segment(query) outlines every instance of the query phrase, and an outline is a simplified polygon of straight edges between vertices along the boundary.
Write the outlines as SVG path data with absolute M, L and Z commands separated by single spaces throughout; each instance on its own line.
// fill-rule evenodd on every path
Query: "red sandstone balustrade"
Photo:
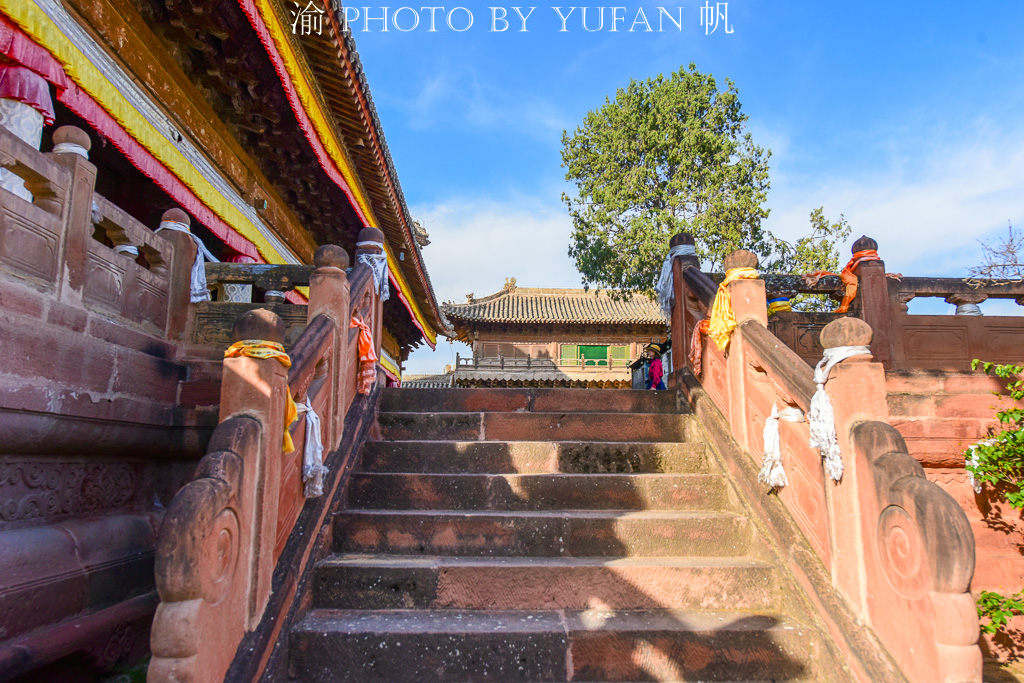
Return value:
M 789 484 L 772 496 L 756 478 L 763 456 L 762 430 L 773 404 L 796 406 L 807 412 L 815 387 L 810 368 L 800 356 L 766 329 L 765 282 L 741 279 L 728 286 L 738 324 L 725 354 L 705 337 L 699 380 L 690 371 L 686 352 L 695 325 L 711 310 L 717 286 L 692 261 L 677 258 L 673 265 L 675 297 L 672 319 L 673 340 L 686 340 L 674 347 L 674 381 L 684 390 L 735 480 L 768 524 L 775 542 L 787 549 L 791 566 L 859 680 L 981 681 L 981 653 L 978 647 L 978 622 L 969 588 L 974 566 L 974 540 L 966 516 L 955 500 L 926 478 L 897 431 L 889 426 L 884 366 L 869 355 L 856 356 L 834 367 L 826 388 L 834 409 L 836 430 L 846 473 L 834 484 L 825 473 L 818 450 L 810 448 L 807 424 L 780 421 L 780 441 Z M 874 350 L 871 327 L 853 317 L 825 325 L 820 342 L 824 347 L 868 345 Z M 863 306 L 870 306 L 871 286 L 865 289 L 862 269 Z M 733 254 L 725 265 L 752 265 Z M 888 670 L 886 652 L 898 664 L 900 671 Z
M 221 393 L 221 421 L 193 481 L 185 486 L 171 504 L 158 540 L 156 574 L 161 600 L 153 626 L 150 681 L 223 680 L 230 667 L 246 671 L 239 679 L 252 679 L 263 668 L 290 611 L 298 582 L 308 565 L 335 492 L 352 467 L 358 438 L 367 428 L 375 396 L 356 401 L 357 332 L 349 327 L 350 316 L 358 314 L 379 330 L 382 307 L 368 266 L 358 263 L 347 278 L 348 254 L 336 246 L 318 248 L 309 287 L 308 324 L 289 350 L 293 364 L 287 372 L 276 360 L 244 357 L 224 359 Z M 308 396 L 320 416 L 326 463 L 330 469 L 321 499 L 304 499 L 301 475 L 305 431 L 302 417 L 291 429 L 296 449 L 291 453 L 281 453 L 285 394 L 289 390 L 300 402 Z M 247 311 L 234 326 L 233 338 L 285 341 L 285 325 L 269 308 Z M 374 341 L 379 353 L 379 331 Z

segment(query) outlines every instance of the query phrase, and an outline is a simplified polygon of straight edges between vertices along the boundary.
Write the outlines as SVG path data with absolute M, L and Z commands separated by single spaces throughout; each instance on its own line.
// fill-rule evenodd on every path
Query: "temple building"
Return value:
M 523 288 L 517 286 L 515 278 L 509 278 L 501 291 L 479 298 L 469 294 L 466 303 L 443 303 L 442 310 L 454 329 L 455 339 L 471 345 L 471 357 L 458 357 L 452 372 L 451 386 L 629 388 L 631 384 L 630 364 L 640 356 L 645 345 L 653 341 L 663 341 L 667 333 L 665 321 L 654 301 L 639 293 L 619 300 L 608 292 L 577 289 Z
M 307 326 L 307 300 L 317 247 L 337 245 L 319 264 L 353 283 L 337 290 L 338 349 L 349 335 L 348 305 L 363 317 L 388 383 L 400 382 L 402 360 L 419 344 L 433 345 L 444 327 L 420 251 L 429 239 L 409 214 L 352 38 L 344 31 L 334 5 L 319 2 L 182 0 L 0 0 L 0 338 L 5 350 L 0 366 L 0 679 L 87 681 L 146 656 L 157 595 L 154 579 L 154 551 L 166 509 L 184 483 L 190 481 L 218 422 L 223 357 L 240 314 L 257 307 L 270 311 L 285 324 L 284 347 L 289 353 Z M 298 476 L 281 489 L 281 519 L 292 519 L 304 509 Z M 330 357 L 325 345 L 312 397 L 325 368 L 357 360 Z M 282 460 L 282 471 L 302 462 L 301 453 Z M 373 293 L 367 290 L 365 264 L 373 264 Z

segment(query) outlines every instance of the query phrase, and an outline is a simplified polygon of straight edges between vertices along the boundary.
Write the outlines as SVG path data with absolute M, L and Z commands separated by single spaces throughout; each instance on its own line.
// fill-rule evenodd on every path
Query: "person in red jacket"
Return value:
M 667 388 L 664 381 L 664 374 L 661 359 L 661 347 L 655 344 L 650 344 L 644 349 L 645 356 L 649 357 L 648 374 L 646 389 L 663 390 Z

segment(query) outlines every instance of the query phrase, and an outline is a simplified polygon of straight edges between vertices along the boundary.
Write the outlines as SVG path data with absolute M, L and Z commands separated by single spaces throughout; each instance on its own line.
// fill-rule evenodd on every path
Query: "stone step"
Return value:
M 634 510 L 658 509 L 679 510 L 723 510 L 735 507 L 728 485 L 722 474 L 544 474 L 534 475 L 354 473 L 349 484 L 349 506 L 354 509 L 477 510 L 515 511 L 544 510 Z
M 685 558 L 681 557 L 608 559 L 600 558 L 482 558 L 416 557 L 393 555 L 336 555 L 317 564 L 312 603 L 319 608 L 390 609 L 398 608 L 499 610 L 560 609 L 732 609 L 765 610 L 780 609 L 779 584 L 775 567 L 751 557 L 723 558 Z
M 449 473 L 517 473 L 528 474 L 551 473 L 587 474 L 608 473 L 683 473 L 707 471 L 709 465 L 705 444 L 699 442 L 681 443 L 550 442 L 532 441 L 403 441 L 399 442 L 369 441 L 362 447 L 362 469 L 369 472 Z
M 731 556 L 740 556 L 749 553 L 753 528 L 746 517 L 726 512 L 645 511 L 641 512 L 578 511 L 568 512 L 483 512 L 348 510 L 335 518 L 335 551 L 343 553 L 524 557 Z
M 688 406 L 678 407 L 674 392 L 660 391 L 608 390 L 525 388 L 494 389 L 486 388 L 432 388 L 414 389 L 388 388 L 383 391 L 380 410 L 387 412 L 416 412 L 425 410 L 433 412 L 544 412 L 663 413 L 688 412 Z
M 684 442 L 693 430 L 692 415 L 642 413 L 616 413 L 449 413 L 381 412 L 378 417 L 384 440 L 396 441 L 410 440 L 423 441 L 591 441 L 614 442 Z
M 581 611 L 343 610 L 318 609 L 310 611 L 290 633 L 290 662 L 297 679 L 305 682 L 416 683 L 444 683 L 544 681 L 731 681 L 744 680 L 811 681 L 816 679 L 813 665 L 823 648 L 818 634 L 775 614 L 738 611 L 696 611 L 662 610 L 624 611 L 593 609 Z

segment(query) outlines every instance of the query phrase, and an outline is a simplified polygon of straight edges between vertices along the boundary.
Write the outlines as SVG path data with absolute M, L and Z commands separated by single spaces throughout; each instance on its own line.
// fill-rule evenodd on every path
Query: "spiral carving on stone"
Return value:
M 924 546 L 916 520 L 902 507 L 890 505 L 879 516 L 877 530 L 877 540 L 879 557 L 885 574 L 892 588 L 901 595 L 910 599 L 919 599 L 929 592 L 929 568 Z
M 210 604 L 218 604 L 228 592 L 234 575 L 240 551 L 240 538 L 238 517 L 232 509 L 224 509 L 213 522 L 205 544 L 204 552 L 203 599 Z

